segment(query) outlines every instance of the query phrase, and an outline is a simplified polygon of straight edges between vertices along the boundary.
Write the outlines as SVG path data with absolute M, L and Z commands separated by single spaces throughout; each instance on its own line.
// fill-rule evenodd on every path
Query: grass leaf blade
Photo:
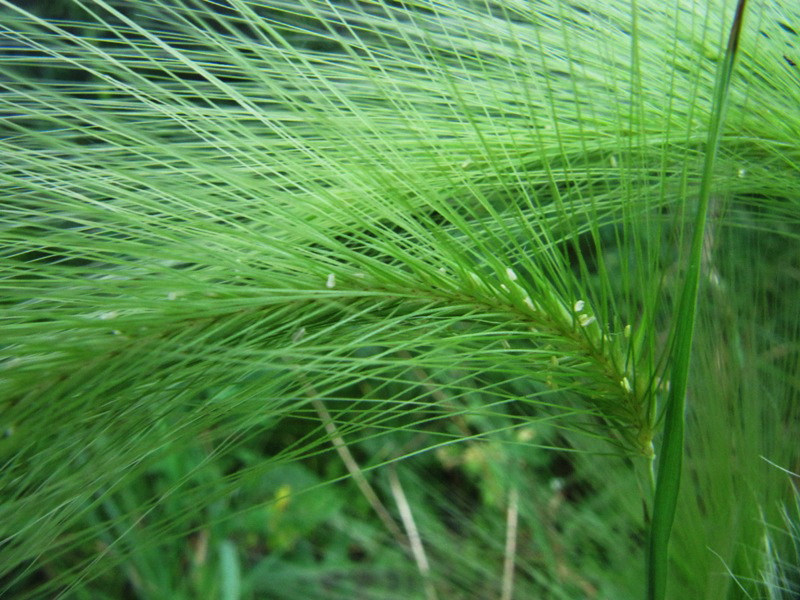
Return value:
M 738 1 L 725 55 L 718 71 L 714 92 L 712 114 L 707 141 L 697 213 L 695 219 L 689 263 L 672 332 L 672 356 L 671 385 L 666 405 L 664 437 L 660 454 L 648 551 L 648 600 L 661 600 L 665 599 L 668 565 L 668 546 L 676 510 L 682 470 L 685 422 L 684 418 L 686 395 L 700 279 L 704 237 L 707 220 L 713 170 L 723 122 L 731 77 L 738 48 L 746 1 Z

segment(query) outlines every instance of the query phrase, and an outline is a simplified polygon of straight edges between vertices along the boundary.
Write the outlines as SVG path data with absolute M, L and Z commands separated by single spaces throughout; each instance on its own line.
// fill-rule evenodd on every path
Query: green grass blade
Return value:
M 682 472 L 685 420 L 685 402 L 696 313 L 704 238 L 707 219 L 713 171 L 742 24 L 746 0 L 739 0 L 733 22 L 724 59 L 719 68 L 713 98 L 712 116 L 707 141 L 697 213 L 695 218 L 689 262 L 672 333 L 672 357 L 671 384 L 666 406 L 664 435 L 660 454 L 648 551 L 648 600 L 661 600 L 665 599 L 668 570 L 668 546 L 675 515 Z

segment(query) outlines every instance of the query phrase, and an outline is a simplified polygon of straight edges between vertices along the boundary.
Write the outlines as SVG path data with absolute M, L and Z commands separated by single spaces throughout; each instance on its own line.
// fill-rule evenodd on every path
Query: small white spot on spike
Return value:
M 582 300 L 577 300 L 574 305 L 574 310 L 575 312 L 579 312 L 583 310 L 585 306 L 585 302 Z
M 329 274 L 328 275 L 326 283 L 326 287 L 330 289 L 334 288 L 336 284 L 336 280 L 335 276 L 333 273 Z
M 506 270 L 506 274 L 509 280 L 512 281 L 516 281 L 518 277 L 517 276 L 515 272 L 511 268 L 507 268 Z

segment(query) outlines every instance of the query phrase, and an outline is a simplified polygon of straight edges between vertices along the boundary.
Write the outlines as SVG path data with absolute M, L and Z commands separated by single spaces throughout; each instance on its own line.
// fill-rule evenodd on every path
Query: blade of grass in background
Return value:
M 691 241 L 691 248 L 671 337 L 672 342 L 670 387 L 666 402 L 663 439 L 660 450 L 648 550 L 648 600 L 662 600 L 666 597 L 669 557 L 669 542 L 679 494 L 683 463 L 686 395 L 688 387 L 692 344 L 695 337 L 695 323 L 707 225 L 710 198 L 712 191 L 717 153 L 726 111 L 731 78 L 737 54 L 744 15 L 746 0 L 738 1 L 725 53 L 719 67 L 715 86 L 696 215 L 694 220 Z

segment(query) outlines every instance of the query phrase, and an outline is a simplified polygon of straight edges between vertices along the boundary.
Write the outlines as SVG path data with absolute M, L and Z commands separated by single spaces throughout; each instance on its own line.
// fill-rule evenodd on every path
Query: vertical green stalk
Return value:
M 723 61 L 718 69 L 714 92 L 711 120 L 706 145 L 706 150 L 688 267 L 672 332 L 672 364 L 669 393 L 666 406 L 664 435 L 660 454 L 648 551 L 648 600 L 661 600 L 665 598 L 668 567 L 668 546 L 676 509 L 682 470 L 685 422 L 684 417 L 691 349 L 694 332 L 704 238 L 714 166 L 742 24 L 746 0 L 738 0 L 736 11 Z

